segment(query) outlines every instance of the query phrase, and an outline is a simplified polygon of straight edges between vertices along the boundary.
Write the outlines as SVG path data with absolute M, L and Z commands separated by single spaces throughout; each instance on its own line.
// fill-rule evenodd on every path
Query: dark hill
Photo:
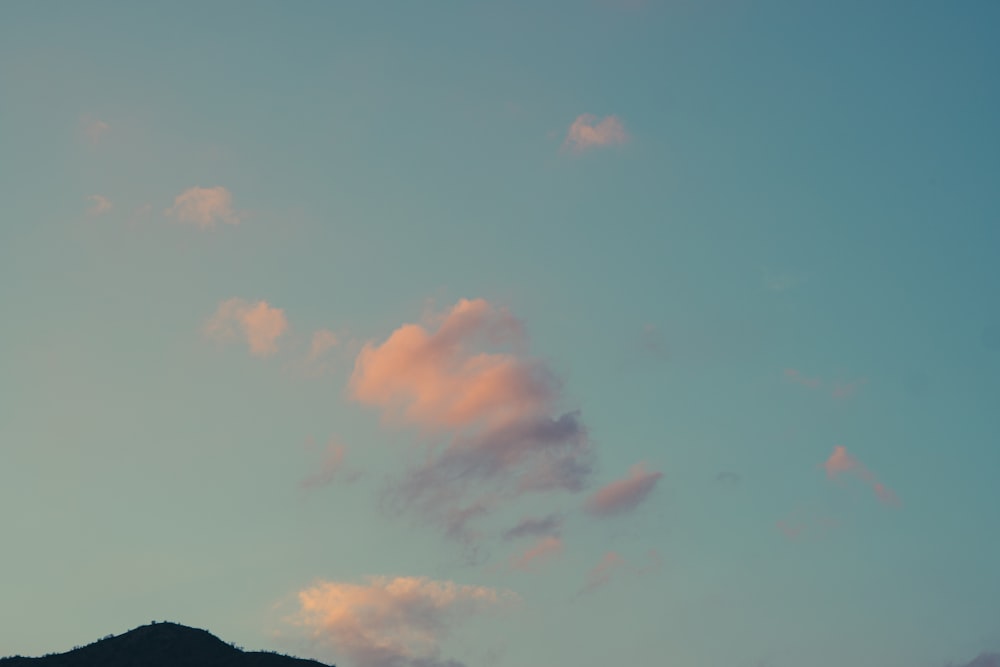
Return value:
M 0 667 L 328 667 L 318 662 L 266 652 L 246 652 L 222 641 L 207 631 L 167 622 L 138 627 L 119 636 L 108 636 L 91 644 L 63 653 L 33 658 L 20 656 L 0 659 Z

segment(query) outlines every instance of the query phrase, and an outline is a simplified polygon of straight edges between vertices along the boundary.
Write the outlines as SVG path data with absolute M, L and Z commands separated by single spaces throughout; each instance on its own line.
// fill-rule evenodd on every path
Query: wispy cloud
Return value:
M 845 399 L 853 397 L 867 382 L 867 378 L 861 378 L 851 381 L 839 381 L 833 382 L 829 392 L 830 396 L 836 399 Z M 818 390 L 828 386 L 820 377 L 808 377 L 799 370 L 792 368 L 784 369 L 783 375 L 788 382 L 802 386 L 811 389 Z
M 834 480 L 844 474 L 851 474 L 870 486 L 879 500 L 885 504 L 897 506 L 901 504 L 895 493 L 878 480 L 876 476 L 841 445 L 837 445 L 830 456 L 823 465 L 829 479 Z
M 616 552 L 612 551 L 606 553 L 601 560 L 588 574 L 588 580 L 585 590 L 592 591 L 609 583 L 615 571 L 620 569 L 625 566 L 625 562 L 622 556 Z
M 111 210 L 113 206 L 111 200 L 104 196 L 95 194 L 85 198 L 88 201 L 93 203 L 87 210 L 88 215 L 92 217 L 96 217 L 105 213 Z
M 441 644 L 463 620 L 517 600 L 513 593 L 478 586 L 459 585 L 449 581 L 437 581 L 422 577 L 381 577 L 370 577 L 363 584 L 329 581 L 321 581 L 298 593 L 299 611 L 288 621 L 302 628 L 314 639 L 326 645 L 357 667 L 461 667 L 462 663 L 441 657 Z
M 357 473 L 348 473 L 345 469 L 345 462 L 347 454 L 347 447 L 335 438 L 331 438 L 327 444 L 320 463 L 319 470 L 301 480 L 300 486 L 307 489 L 325 486 L 331 483 L 339 475 L 346 481 L 352 481 L 357 478 Z
M 784 369 L 784 376 L 787 381 L 812 389 L 816 389 L 822 386 L 822 379 L 815 377 L 807 377 L 798 370 L 793 368 Z
M 629 563 L 618 552 L 612 551 L 605 553 L 599 563 L 589 571 L 586 584 L 581 593 L 591 592 L 608 584 L 621 572 L 625 572 L 635 575 L 644 575 L 661 568 L 661 558 L 658 552 L 651 549 L 648 554 L 649 562 L 647 566 L 636 566 Z
M 949 663 L 948 667 L 1000 667 L 1000 654 L 996 653 L 982 653 L 971 661 L 962 665 L 957 665 L 953 663 Z
M 576 118 L 569 128 L 563 144 L 563 149 L 578 154 L 590 149 L 598 147 L 607 147 L 624 144 L 628 141 L 628 136 L 621 120 L 616 116 L 610 115 L 600 119 L 591 114 L 582 114 Z
M 171 208 L 166 209 L 165 214 L 179 222 L 194 224 L 204 229 L 211 227 L 217 222 L 236 225 L 240 222 L 240 216 L 232 209 L 232 196 L 229 190 L 220 186 L 210 188 L 192 187 L 177 195 Z
M 229 341 L 241 337 L 245 339 L 252 355 L 264 357 L 274 354 L 277 350 L 277 340 L 288 330 L 288 323 L 283 310 L 272 307 L 265 301 L 249 302 L 238 297 L 220 303 L 216 311 L 204 326 L 204 333 L 208 338 L 221 341 Z
M 313 362 L 319 361 L 327 352 L 339 343 L 338 337 L 331 331 L 326 329 L 322 329 L 315 332 L 312 337 L 308 357 L 308 361 Z
M 560 384 L 544 363 L 525 354 L 527 343 L 521 323 L 508 312 L 482 299 L 462 300 L 446 313 L 432 317 L 428 325 L 404 324 L 381 344 L 367 343 L 357 357 L 350 383 L 351 394 L 358 402 L 379 407 L 388 421 L 413 426 L 444 445 L 432 448 L 429 456 L 393 488 L 399 506 L 412 507 L 443 524 L 450 535 L 467 536 L 466 521 L 489 513 L 497 504 L 527 492 L 580 491 L 591 470 L 589 439 L 577 412 L 554 415 L 560 395 Z
M 110 128 L 109 124 L 100 120 L 93 118 L 84 118 L 81 123 L 84 135 L 91 145 L 97 146 L 103 137 L 109 132 Z
M 563 523 L 563 518 L 555 514 L 551 514 L 541 518 L 531 517 L 523 519 L 515 526 L 504 533 L 503 540 L 510 540 L 529 536 L 533 537 L 551 535 L 558 535 L 561 531 Z
M 610 483 L 600 489 L 589 498 L 585 505 L 585 510 L 592 515 L 602 517 L 623 513 L 632 510 L 642 502 L 653 490 L 663 475 L 661 472 L 646 472 L 642 463 L 632 467 L 627 477 Z
M 542 562 L 551 559 L 563 551 L 564 545 L 562 539 L 553 535 L 549 535 L 541 538 L 533 545 L 524 552 L 512 559 L 511 568 L 524 571 L 532 570 Z

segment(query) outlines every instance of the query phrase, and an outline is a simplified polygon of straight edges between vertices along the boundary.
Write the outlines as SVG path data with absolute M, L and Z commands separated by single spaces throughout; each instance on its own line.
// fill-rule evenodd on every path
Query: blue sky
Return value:
M 249 648 L 282 650 L 350 667 L 659 664 L 713 667 L 988 667 L 1000 652 L 997 491 L 1000 346 L 997 179 L 1000 175 L 1000 89 L 995 76 L 1000 7 L 991 2 L 583 2 L 285 3 L 7 3 L 0 12 L 0 306 L 0 518 L 5 553 L 0 571 L 0 655 L 56 652 L 157 619 L 196 625 Z

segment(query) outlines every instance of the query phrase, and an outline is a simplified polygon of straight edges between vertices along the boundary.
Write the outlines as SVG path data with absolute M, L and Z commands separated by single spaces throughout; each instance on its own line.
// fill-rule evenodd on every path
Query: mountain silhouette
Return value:
M 0 667 L 329 667 L 316 661 L 292 657 L 270 652 L 246 652 L 219 639 L 207 631 L 168 622 L 154 623 L 142 626 L 117 636 L 109 635 L 91 644 L 58 654 L 51 654 L 41 657 L 16 657 L 0 658 Z

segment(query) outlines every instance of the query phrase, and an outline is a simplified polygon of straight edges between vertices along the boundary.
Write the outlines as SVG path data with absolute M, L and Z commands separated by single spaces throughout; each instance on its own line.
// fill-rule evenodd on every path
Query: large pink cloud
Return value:
M 589 498 L 585 505 L 585 510 L 592 515 L 602 517 L 622 513 L 633 509 L 641 503 L 653 490 L 663 475 L 660 471 L 646 472 L 642 463 L 632 467 L 627 477 L 610 483 L 600 489 Z
M 245 339 L 253 355 L 262 357 L 274 354 L 277 350 L 277 340 L 288 330 L 288 323 L 283 310 L 270 306 L 265 300 L 251 303 L 238 297 L 220 303 L 216 311 L 204 326 L 205 336 L 215 340 L 226 341 L 241 337 Z
M 582 114 L 576 118 L 569 128 L 563 145 L 563 149 L 578 153 L 597 147 L 605 147 L 623 144 L 629 139 L 622 122 L 617 116 L 611 115 L 599 120 L 596 116 L 589 114 Z
M 527 354 L 527 342 L 521 323 L 507 311 L 481 299 L 461 300 L 445 313 L 432 317 L 426 324 L 404 324 L 382 343 L 367 343 L 357 357 L 348 388 L 358 402 L 378 407 L 389 422 L 416 427 L 430 447 L 430 453 L 393 488 L 397 505 L 411 507 L 441 521 L 450 535 L 468 536 L 467 523 L 494 510 L 499 504 L 524 493 L 581 490 L 590 471 L 590 440 L 577 412 L 557 413 L 561 386 L 545 364 Z
M 437 581 L 422 577 L 371 577 L 363 584 L 322 580 L 298 593 L 299 611 L 289 620 L 357 667 L 460 667 L 462 662 L 441 659 L 441 646 L 457 624 L 474 616 L 517 600 L 513 593 L 479 586 L 460 585 L 449 581 Z
M 871 487 L 879 501 L 889 505 L 899 505 L 900 501 L 894 492 L 879 481 L 875 474 L 862 464 L 841 445 L 836 445 L 828 459 L 824 462 L 823 466 L 829 479 L 834 480 L 845 474 L 850 474 L 856 477 Z
M 176 197 L 173 206 L 165 211 L 166 215 L 180 222 L 192 223 L 202 228 L 212 227 L 217 222 L 221 222 L 234 225 L 240 223 L 240 216 L 232 209 L 232 194 L 226 188 L 219 186 L 207 188 L 195 186 L 186 190 Z

